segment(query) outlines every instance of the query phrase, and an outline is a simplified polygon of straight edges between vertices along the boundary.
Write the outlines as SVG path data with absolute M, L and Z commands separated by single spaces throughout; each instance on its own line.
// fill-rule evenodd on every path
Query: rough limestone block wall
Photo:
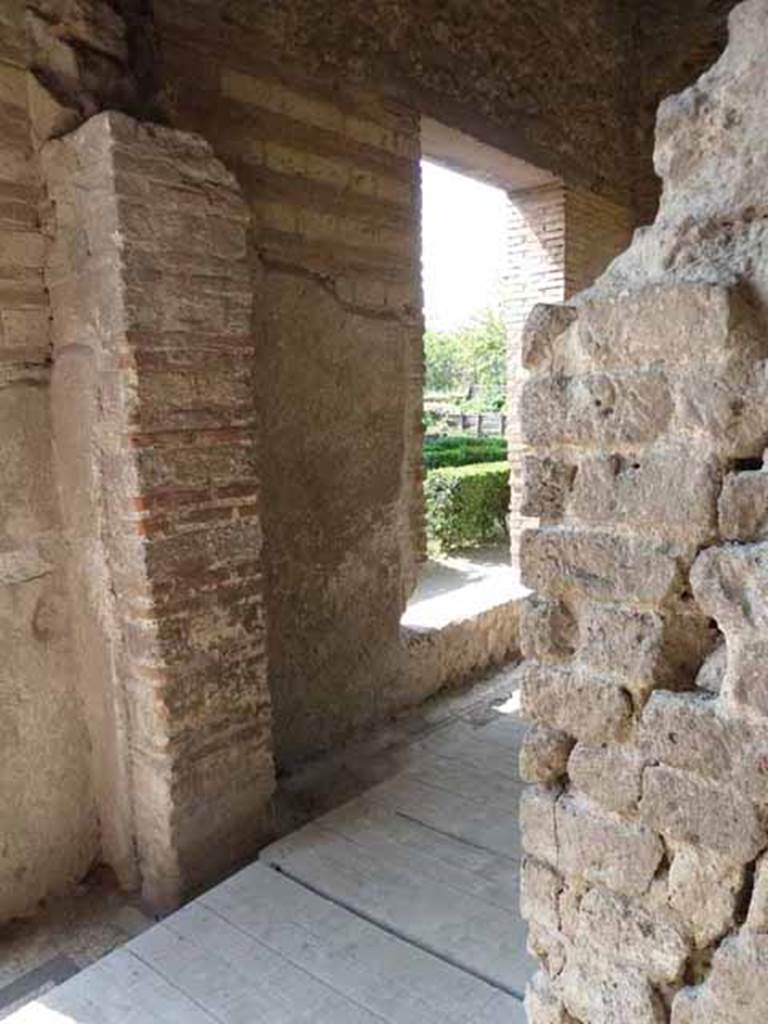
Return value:
M 585 189 L 558 181 L 546 186 L 511 192 L 508 237 L 508 260 L 505 299 L 505 320 L 507 328 L 508 390 L 507 394 L 511 500 L 509 521 L 512 561 L 518 563 L 520 539 L 524 530 L 536 524 L 536 512 L 526 506 L 523 490 L 523 472 L 528 449 L 521 414 L 521 396 L 526 373 L 522 357 L 523 329 L 535 304 L 563 302 L 592 283 L 614 257 L 623 250 L 630 240 L 635 217 L 631 209 Z
M 545 186 L 510 193 L 505 300 L 505 321 L 507 332 L 507 437 L 510 468 L 510 508 L 508 522 L 512 563 L 518 565 L 520 538 L 524 530 L 536 522 L 523 508 L 523 466 L 527 446 L 523 434 L 520 405 L 525 376 L 522 363 L 522 331 L 531 310 L 537 303 L 557 303 L 565 300 L 566 190 L 562 181 Z
M 0 921 L 31 911 L 49 894 L 83 878 L 99 854 L 99 831 L 89 769 L 88 740 L 74 672 L 71 626 L 63 567 L 65 551 L 55 490 L 49 409 L 50 345 L 47 303 L 43 279 L 43 239 L 39 229 L 40 182 L 32 143 L 26 66 L 29 58 L 22 3 L 4 3 L 0 9 L 0 458 L 0 635 L 4 644 L 0 672 Z
M 97 115 L 72 134 L 45 146 L 43 158 L 50 209 L 50 242 L 46 267 L 54 330 L 54 409 L 59 478 L 71 547 L 71 585 L 80 642 L 80 674 L 88 699 L 103 827 L 113 838 L 111 853 L 119 859 L 126 837 L 135 845 L 144 896 L 156 905 L 168 905 L 254 852 L 265 830 L 264 809 L 273 787 L 270 710 L 267 692 L 251 328 L 252 288 L 246 250 L 248 212 L 235 183 L 202 139 L 110 113 Z
M 27 39 L 30 99 L 35 132 L 40 142 L 70 131 L 101 109 L 119 109 L 147 117 L 150 113 L 156 78 L 154 44 L 151 20 L 151 5 L 143 0 L 120 0 L 119 4 L 105 0 L 27 0 L 18 6 L 26 8 L 24 19 Z
M 767 84 L 768 6 L 767 0 L 750 0 L 732 13 L 730 45 L 717 65 L 689 90 L 661 106 L 656 163 L 666 182 L 658 219 L 573 307 L 540 307 L 527 327 L 522 353 L 531 374 L 522 398 L 526 437 L 534 450 L 526 465 L 526 500 L 542 524 L 523 538 L 523 578 L 536 592 L 522 612 L 523 706 L 534 725 L 523 746 L 521 769 L 530 785 L 521 806 L 524 849 L 522 904 L 532 949 L 543 963 L 526 996 L 531 1024 L 761 1024 L 768 1004 L 768 919 L 766 915 L 768 828 L 768 752 L 766 483 L 761 459 L 768 440 L 768 334 L 765 315 L 768 248 L 764 218 L 768 158 L 763 121 Z
M 632 123 L 632 136 L 636 151 L 637 179 L 635 202 L 642 223 L 651 223 L 658 209 L 660 180 L 647 172 L 655 120 L 659 104 L 664 98 L 684 88 L 704 69 L 712 65 L 722 52 L 727 38 L 727 17 L 737 0 L 688 0 L 684 8 L 664 0 L 646 0 L 642 5 L 633 5 L 626 9 L 630 66 L 627 81 L 630 102 L 637 108 Z M 643 54 L 643 60 L 636 59 L 638 52 Z

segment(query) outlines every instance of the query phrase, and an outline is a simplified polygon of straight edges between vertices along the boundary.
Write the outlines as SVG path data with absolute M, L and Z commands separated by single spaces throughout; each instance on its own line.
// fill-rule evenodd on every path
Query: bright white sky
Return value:
M 498 305 L 501 292 L 501 281 L 505 266 L 507 211 L 506 195 L 503 191 L 426 161 L 422 161 L 422 258 L 426 324 L 428 328 L 442 330 L 462 326 L 485 308 Z

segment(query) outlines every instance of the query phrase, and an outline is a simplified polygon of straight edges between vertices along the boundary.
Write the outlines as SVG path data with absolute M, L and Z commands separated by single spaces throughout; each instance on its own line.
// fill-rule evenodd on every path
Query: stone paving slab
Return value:
M 263 850 L 261 859 L 53 990 L 44 992 L 5 1019 L 15 1024 L 388 1024 L 525 1024 L 521 996 L 534 965 L 525 951 L 525 929 L 517 908 L 521 857 L 516 808 L 522 787 L 516 766 L 522 730 L 516 714 L 498 714 L 498 707 L 514 708 L 508 699 L 414 738 L 400 773 Z
M 496 715 L 480 727 L 461 722 L 431 735 L 405 770 L 338 809 L 327 814 L 262 851 L 261 860 L 398 935 L 519 998 L 536 966 L 525 949 L 525 927 L 518 908 L 520 845 L 517 811 L 522 785 L 517 774 L 517 751 L 523 734 L 517 715 Z
M 243 870 L 123 947 L 7 1018 L 13 1024 L 220 1024 L 455 1024 L 524 1024 L 521 1002 L 480 979 L 416 947 L 273 870 L 262 862 Z

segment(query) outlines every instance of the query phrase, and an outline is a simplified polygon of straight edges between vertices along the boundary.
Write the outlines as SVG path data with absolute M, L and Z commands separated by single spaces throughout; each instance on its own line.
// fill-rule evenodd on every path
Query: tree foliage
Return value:
M 478 390 L 490 395 L 503 396 L 506 384 L 506 331 L 501 317 L 497 311 L 489 309 L 476 317 L 466 326 L 449 331 L 428 330 L 425 334 L 425 355 L 426 371 L 425 388 L 427 393 L 462 393 L 468 396 Z

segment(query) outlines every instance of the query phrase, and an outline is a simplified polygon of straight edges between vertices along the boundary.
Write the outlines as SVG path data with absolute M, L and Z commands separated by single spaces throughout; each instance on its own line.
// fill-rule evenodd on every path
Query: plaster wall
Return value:
M 409 701 L 398 622 L 413 583 L 422 544 L 420 488 L 421 298 L 419 262 L 419 120 L 413 113 L 359 91 L 341 94 L 275 72 L 218 51 L 205 56 L 206 75 L 193 76 L 190 69 L 200 63 L 199 48 L 175 42 L 166 46 L 167 72 L 178 86 L 176 119 L 205 134 L 241 184 L 251 210 L 250 258 L 256 293 L 253 327 L 255 344 L 254 391 L 263 441 L 261 465 L 269 635 L 269 676 L 273 703 L 276 753 L 283 764 L 329 745 L 349 730 Z
M 38 214 L 40 188 L 29 120 L 26 66 L 28 55 L 22 5 L 7 4 L 0 13 L 0 438 L 0 632 L 4 640 L 0 671 L 0 921 L 29 911 L 46 895 L 82 878 L 100 854 L 100 837 L 90 771 L 89 741 L 73 661 L 73 636 L 64 567 L 66 549 L 56 497 L 49 404 L 50 370 L 49 320 L 42 273 L 44 248 Z

